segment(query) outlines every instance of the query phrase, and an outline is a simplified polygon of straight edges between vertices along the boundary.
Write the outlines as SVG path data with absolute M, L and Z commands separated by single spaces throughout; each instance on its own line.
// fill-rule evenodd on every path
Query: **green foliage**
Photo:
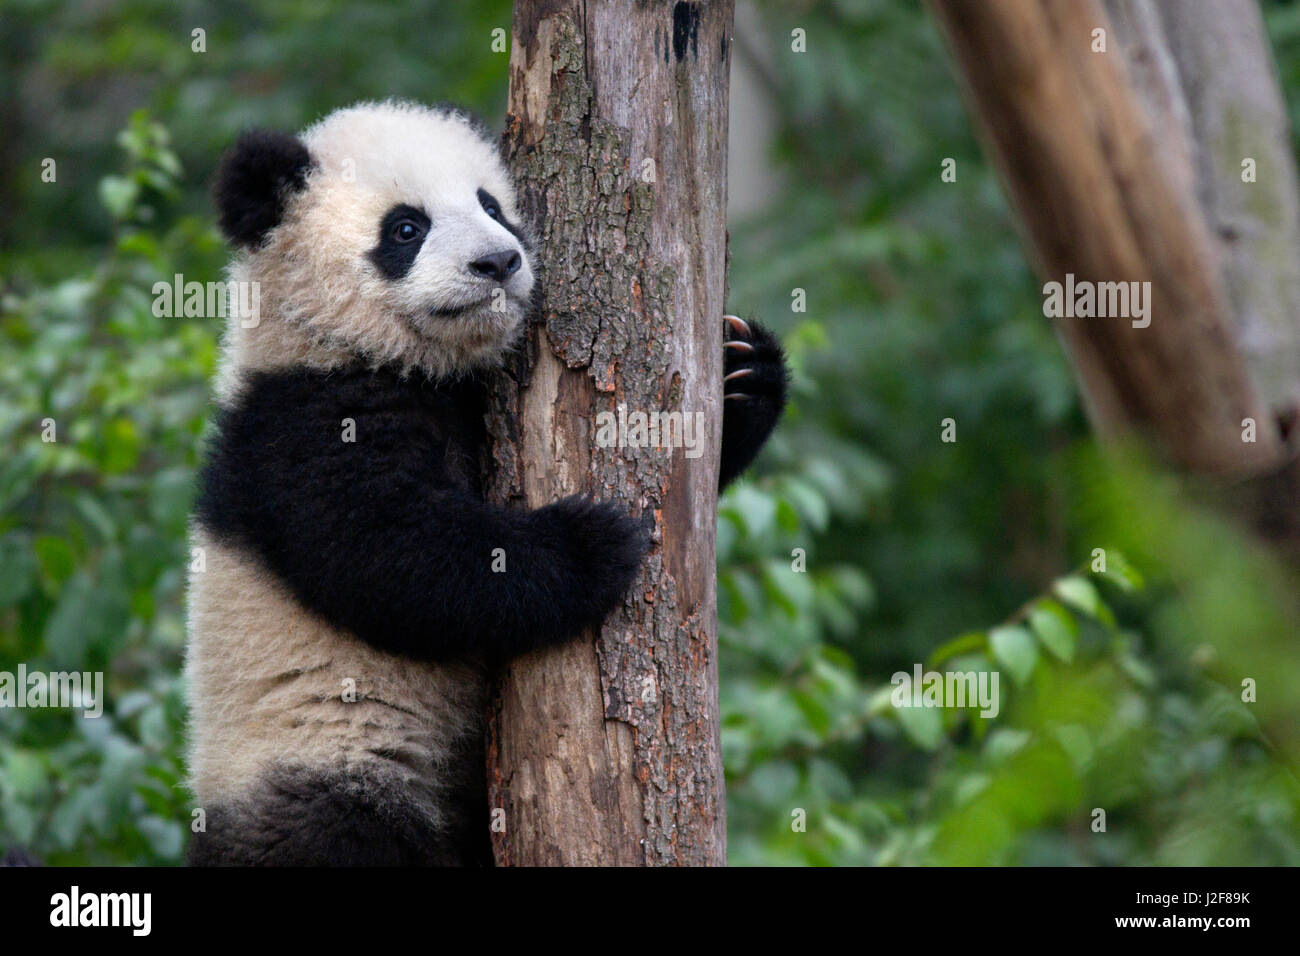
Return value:
M 776 98 L 784 186 L 770 213 L 732 228 L 732 299 L 780 326 L 801 287 L 809 309 L 781 330 L 799 342 L 797 407 L 762 461 L 766 474 L 726 495 L 719 523 L 722 691 L 731 860 L 741 864 L 966 863 L 1296 863 L 1295 719 L 1292 641 L 1300 629 L 1293 575 L 1250 549 L 1228 523 L 1175 498 L 1157 472 L 1106 464 L 1093 453 L 1071 378 L 1019 249 L 1011 219 L 966 124 L 943 50 L 921 10 L 886 0 L 846 0 L 808 9 L 766 4 L 764 37 L 755 58 Z M 920 662 L 928 669 L 1001 673 L 1004 707 L 995 719 L 956 709 L 893 708 L 889 677 Z M 747 527 L 769 528 L 794 476 L 841 470 L 844 495 L 814 485 L 776 533 L 746 537 Z M 854 569 L 858 602 L 819 584 L 845 566 Z M 1270 685 L 1271 706 L 1241 702 L 1241 678 Z M 807 30 L 809 55 L 785 55 L 793 26 Z M 807 551 L 806 573 L 793 572 L 788 555 L 795 546 Z M 957 442 L 940 441 L 940 421 L 957 420 Z M 956 159 L 957 183 L 939 179 L 944 157 Z M 1106 810 L 1106 832 L 1093 832 L 1093 808 Z M 1096 548 L 1106 551 L 1105 570 L 1092 571 Z
M 1257 708 L 1205 673 L 1210 661 L 1183 632 L 1148 641 L 1120 622 L 1147 612 L 1182 614 L 1170 584 L 1206 589 L 1215 570 L 1150 558 L 1162 574 L 1156 595 L 1120 551 L 1105 547 L 1091 554 L 1089 568 L 1065 574 L 999 624 L 937 644 L 923 664 L 927 671 L 1001 675 L 998 713 L 989 716 L 976 702 L 942 708 L 896 707 L 892 694 L 903 675 L 873 682 L 837 644 L 854 636 L 853 617 L 870 616 L 872 588 L 856 569 L 781 560 L 760 558 L 811 536 L 810 528 L 761 521 L 781 507 L 780 477 L 728 492 L 719 519 L 745 529 L 730 541 L 720 576 L 723 736 L 733 863 L 852 865 L 888 863 L 982 865 L 993 863 L 1295 864 L 1300 858 L 1300 793 L 1291 774 L 1296 739 L 1290 697 Z M 1266 642 L 1269 655 L 1284 654 L 1283 635 L 1296 633 L 1300 611 L 1278 594 L 1260 594 L 1261 584 L 1287 574 L 1257 555 L 1238 595 L 1219 595 L 1237 615 L 1249 615 L 1253 599 L 1282 615 Z M 1234 533 L 1204 514 L 1203 546 L 1234 541 Z M 1115 481 L 1107 466 L 1090 458 L 1075 473 Z M 1260 724 L 1276 718 L 1285 735 L 1266 735 Z M 1121 519 L 1129 501 L 1103 501 Z M 1104 810 L 1105 831 L 1094 832 L 1095 810 Z M 748 535 L 752 526 L 763 527 L 771 538 Z M 1235 787 L 1234 780 L 1249 781 L 1250 796 Z
M 99 193 L 119 227 L 115 240 L 96 269 L 26 293 L 6 291 L 0 337 L 7 360 L 0 369 L 0 439 L 11 453 L 0 467 L 0 660 L 10 673 L 20 661 L 31 671 L 104 671 L 108 702 L 100 718 L 60 709 L 0 709 L 0 813 L 6 838 L 39 850 L 52 862 L 175 862 L 186 838 L 180 745 L 183 710 L 178 681 L 184 630 L 181 596 L 186 559 L 185 534 L 198 441 L 205 417 L 215 354 L 214 328 L 154 315 L 148 290 L 185 261 L 219 261 L 220 244 L 200 222 L 182 219 L 162 235 L 136 227 L 156 220 L 160 205 L 176 197 L 181 169 L 163 128 L 139 112 L 118 141 L 128 159 L 125 171 L 102 178 Z

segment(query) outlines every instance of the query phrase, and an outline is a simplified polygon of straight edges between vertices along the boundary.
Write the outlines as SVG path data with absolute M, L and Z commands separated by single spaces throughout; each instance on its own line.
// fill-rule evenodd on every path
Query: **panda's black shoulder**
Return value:
M 250 373 L 235 398 L 219 408 L 216 415 L 212 455 L 240 456 L 247 462 L 260 450 L 259 461 L 292 456 L 293 451 L 310 451 L 349 441 L 345 430 L 364 420 L 373 439 L 375 428 L 418 433 L 436 406 L 436 391 L 424 380 L 400 376 L 388 370 L 354 369 L 319 370 L 300 368 Z M 258 449 L 243 444 L 249 441 L 273 442 L 276 447 Z M 306 447 L 294 447 L 301 441 Z
M 321 370 L 302 367 L 245 373 L 243 385 L 235 397 L 218 410 L 218 422 L 224 426 L 250 416 L 255 419 L 265 415 L 284 422 L 307 419 L 324 414 L 333 415 L 338 409 L 351 409 L 361 412 L 414 410 L 436 390 L 427 379 L 414 376 L 402 376 L 387 368 L 371 369 L 360 365 L 345 368 Z
M 322 370 L 297 368 L 249 373 L 235 399 L 219 407 L 216 419 L 218 431 L 263 426 L 289 432 L 302 425 L 315 426 L 323 416 L 332 420 L 341 412 L 349 413 L 347 417 L 366 416 L 377 422 L 432 424 L 447 421 L 459 414 L 480 414 L 485 390 L 480 379 L 469 376 L 454 380 L 433 380 L 419 373 L 403 374 L 388 367 L 374 368 L 358 366 L 339 369 Z
M 249 374 L 235 398 L 218 408 L 199 479 L 195 512 L 199 524 L 219 536 L 246 539 L 257 536 L 268 516 L 303 509 L 310 499 L 337 504 L 364 473 L 372 482 L 386 475 L 422 474 L 434 483 L 463 484 L 475 469 L 476 450 L 484 440 L 482 384 L 472 377 L 454 382 L 434 382 L 418 374 L 404 375 L 388 369 L 359 368 L 324 370 L 297 368 Z

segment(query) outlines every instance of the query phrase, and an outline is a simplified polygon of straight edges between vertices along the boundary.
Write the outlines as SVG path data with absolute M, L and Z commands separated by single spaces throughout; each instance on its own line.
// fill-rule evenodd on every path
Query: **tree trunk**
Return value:
M 721 864 L 725 862 L 723 782 L 719 748 L 714 537 L 721 410 L 722 319 L 725 287 L 725 182 L 731 3 L 547 0 L 517 0 L 505 141 L 526 215 L 536 227 L 540 314 L 517 361 L 502 375 L 489 421 L 494 440 L 489 492 L 495 500 L 534 508 L 578 491 L 620 503 L 654 525 L 654 545 L 633 591 L 595 637 L 517 659 L 502 676 L 489 716 L 488 771 L 496 857 L 501 865 L 606 865 Z M 705 454 L 692 459 L 673 447 L 612 448 L 597 439 L 598 414 L 626 411 L 705 413 Z
M 1207 21 L 1210 4 L 1109 0 L 1113 23 L 1098 0 L 927 0 L 961 69 L 976 116 L 1044 279 L 1063 282 L 1066 273 L 1095 282 L 1150 281 L 1151 324 L 1143 329 L 1116 317 L 1057 319 L 1095 428 L 1103 436 L 1141 432 L 1170 460 L 1191 470 L 1246 479 L 1233 494 L 1258 528 L 1300 555 L 1300 469 L 1272 401 L 1295 392 L 1299 329 L 1295 316 L 1295 188 L 1281 105 L 1267 94 L 1272 80 L 1263 32 L 1236 0 Z M 1259 161 L 1259 183 L 1242 183 L 1241 160 L 1250 155 Z M 1255 442 L 1242 440 L 1245 419 L 1255 421 Z M 1106 52 L 1094 49 L 1098 29 L 1105 32 Z M 1183 23 L 1170 37 L 1161 27 L 1176 19 Z M 1222 17 L 1240 20 L 1230 31 Z
M 1231 301 L 1236 340 L 1256 386 L 1269 407 L 1284 411 L 1300 403 L 1300 205 L 1300 191 L 1293 162 L 1286 109 L 1256 0 L 1219 0 L 1213 3 L 1186 3 L 1175 0 L 1105 0 L 1126 59 L 1136 74 L 1159 73 L 1159 81 L 1138 83 L 1163 149 L 1177 157 L 1178 174 L 1197 193 L 1217 248 L 1217 258 Z M 1245 161 L 1251 163 L 1250 181 L 1243 181 Z
M 1162 0 L 1155 4 L 1180 74 L 1195 143 L 1198 193 L 1217 244 L 1237 330 L 1237 340 L 1259 392 L 1272 408 L 1286 410 L 1300 402 L 1300 198 L 1286 108 L 1257 0 L 1216 0 L 1212 4 Z M 1255 181 L 1243 183 L 1243 160 L 1253 161 Z

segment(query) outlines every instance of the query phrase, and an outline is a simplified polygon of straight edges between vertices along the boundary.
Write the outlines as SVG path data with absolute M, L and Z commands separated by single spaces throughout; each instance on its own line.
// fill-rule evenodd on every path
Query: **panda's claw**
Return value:
M 723 318 L 737 334 L 742 335 L 746 338 L 750 338 L 751 332 L 749 326 L 744 320 L 737 316 L 729 314 L 725 314 Z
M 724 317 L 723 370 L 724 415 L 719 486 L 724 486 L 736 477 L 755 456 L 780 416 L 785 403 L 787 378 L 784 356 L 778 339 L 760 323 L 728 314 Z

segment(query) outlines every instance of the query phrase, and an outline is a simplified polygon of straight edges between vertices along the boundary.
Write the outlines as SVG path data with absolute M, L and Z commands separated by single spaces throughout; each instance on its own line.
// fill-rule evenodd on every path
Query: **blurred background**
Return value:
M 1297 576 L 1204 499 L 1136 458 L 1099 454 L 1001 192 L 975 141 L 943 46 L 922 8 L 895 0 L 740 3 L 732 87 L 730 309 L 766 320 L 786 339 L 798 375 L 792 410 L 755 470 L 722 498 L 719 522 L 721 683 L 732 864 L 1300 864 Z M 219 280 L 227 252 L 215 229 L 206 189 L 220 151 L 249 124 L 296 129 L 353 100 L 393 96 L 462 103 L 501 128 L 508 55 L 492 51 L 492 30 L 510 26 L 508 1 L 376 3 L 301 0 L 213 5 L 182 0 L 2 0 L 0 43 L 0 670 L 104 670 L 108 697 L 103 718 L 83 719 L 68 710 L 0 708 L 0 850 L 18 843 L 54 864 L 178 864 L 188 835 L 182 688 L 186 525 L 220 333 L 219 320 L 155 318 L 150 288 L 159 279 Z M 1001 671 L 1004 706 L 991 721 L 959 710 L 894 710 L 889 677 L 917 665 Z M 1269 1 L 1264 9 L 1294 123 L 1300 102 L 1300 9 Z M 789 56 L 791 29 L 807 30 L 809 54 Z M 959 183 L 940 181 L 941 158 L 958 159 Z M 959 419 L 958 442 L 940 442 L 941 419 Z M 57 421 L 58 442 L 40 440 L 44 418 Z M 785 574 L 801 548 L 809 573 Z M 44 159 L 56 160 L 56 181 L 42 181 Z M 1257 683 L 1257 700 L 1242 701 L 1245 679 Z

